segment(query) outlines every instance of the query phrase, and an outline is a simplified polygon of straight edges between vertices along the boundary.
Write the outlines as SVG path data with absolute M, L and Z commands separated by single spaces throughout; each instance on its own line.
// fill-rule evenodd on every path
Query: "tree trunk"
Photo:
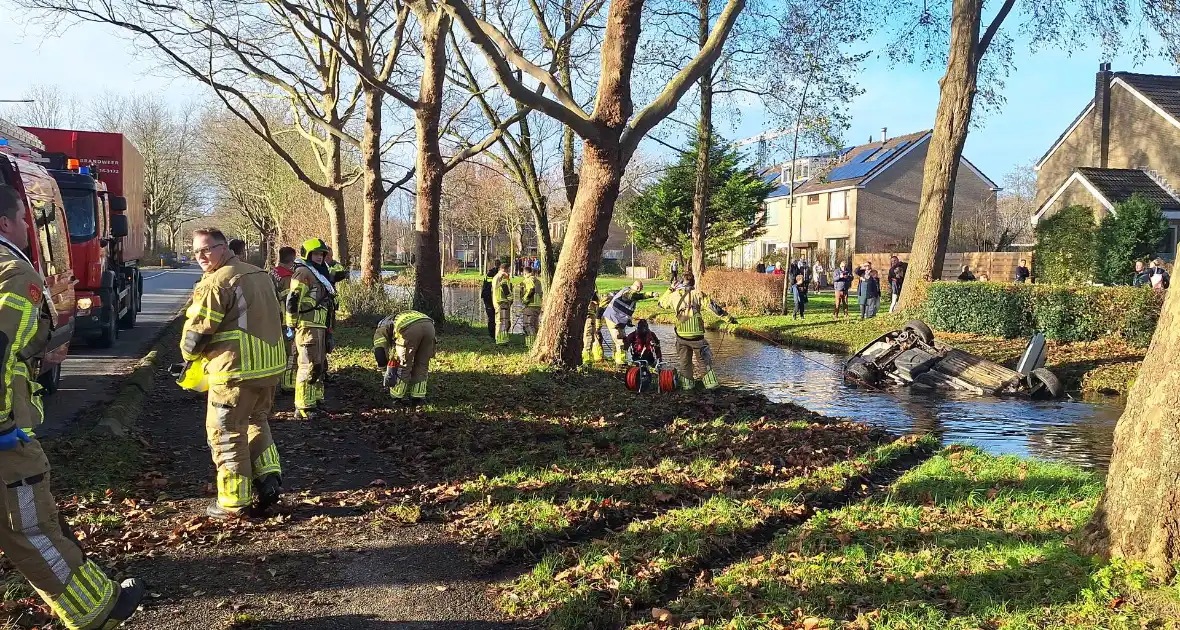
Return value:
M 439 145 L 439 134 L 446 56 L 445 35 L 449 26 L 449 18 L 440 9 L 420 16 L 422 26 L 421 49 L 424 60 L 417 108 L 415 114 L 417 145 L 416 175 L 417 187 L 415 218 L 417 256 L 413 308 L 440 322 L 445 316 L 443 299 L 440 245 L 440 206 L 442 182 L 445 168 Z
M 591 294 L 594 290 L 596 277 L 620 185 L 623 168 L 617 144 L 604 147 L 586 140 L 583 147 L 583 158 L 578 195 L 570 217 L 552 287 L 545 305 L 545 312 L 531 355 L 537 361 L 565 367 L 577 366 L 581 363 L 582 331 Z
M 697 158 L 693 199 L 693 212 L 691 233 L 692 269 L 695 278 L 699 283 L 705 272 L 706 211 L 710 202 L 711 175 L 709 157 L 711 147 L 713 83 L 712 65 L 705 69 L 699 81 L 700 103 L 698 126 L 698 154 Z M 698 46 L 702 48 L 706 45 L 709 34 L 710 0 L 698 0 Z
M 332 187 L 330 194 L 324 196 L 323 203 L 329 222 L 329 241 L 333 249 L 333 254 L 336 260 L 347 268 L 351 267 L 351 255 L 348 238 L 343 187 L 342 162 L 341 156 L 342 152 L 341 140 L 332 134 L 329 138 L 329 148 L 324 161 L 325 165 L 324 172 L 326 182 Z
M 381 218 L 385 197 L 382 176 L 381 139 L 383 92 L 374 86 L 365 90 L 365 125 L 360 147 L 364 166 L 364 205 L 361 262 L 361 281 L 366 284 L 372 284 L 379 281 L 381 272 Z
M 1116 426 L 1113 453 L 1104 491 L 1097 510 L 1085 530 L 1083 548 L 1089 553 L 1144 562 L 1162 580 L 1172 579 L 1180 562 L 1180 456 L 1180 370 L 1175 368 L 1180 360 L 1180 298 L 1171 290 L 1166 300 L 1149 349 L 1140 371 L 1143 376 L 1136 380 L 1130 392 L 1127 405 Z
M 930 284 L 940 278 L 950 231 L 955 181 L 969 126 L 976 91 L 979 60 L 978 44 L 981 22 L 982 0 L 954 0 L 947 72 L 940 82 L 940 100 L 925 162 L 919 210 L 908 269 L 900 300 L 901 308 L 918 309 L 924 302 Z

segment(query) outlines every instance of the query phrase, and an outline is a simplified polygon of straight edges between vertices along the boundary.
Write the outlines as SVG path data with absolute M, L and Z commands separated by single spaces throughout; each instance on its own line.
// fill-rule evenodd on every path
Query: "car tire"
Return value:
M 848 365 L 846 369 L 846 375 L 855 381 L 862 382 L 871 386 L 880 383 L 880 373 L 874 366 L 861 360 L 858 360 Z
M 47 395 L 52 394 L 58 391 L 60 384 L 62 367 L 60 363 L 54 366 L 50 371 L 42 373 L 38 379 L 39 384 L 43 387 L 43 393 Z
M 913 335 L 926 344 L 929 345 L 934 343 L 934 334 L 931 328 L 921 320 L 914 319 L 907 322 L 903 325 L 903 330 Z
M 1030 396 L 1036 399 L 1055 399 L 1060 397 L 1064 392 L 1064 388 L 1059 378 L 1052 372 L 1045 368 L 1037 368 L 1031 372 L 1027 379 Z

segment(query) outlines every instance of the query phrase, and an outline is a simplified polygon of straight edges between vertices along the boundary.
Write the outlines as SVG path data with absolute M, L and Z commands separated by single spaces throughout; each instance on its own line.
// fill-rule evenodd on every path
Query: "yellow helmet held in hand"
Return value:
M 207 377 L 205 373 L 206 358 L 202 357 L 194 361 L 190 362 L 185 371 L 177 380 L 178 385 L 182 388 L 198 392 L 203 392 L 208 391 L 209 386 Z
M 301 247 L 301 256 L 305 258 L 314 252 L 319 251 L 328 252 L 330 248 L 322 238 L 313 238 L 305 241 L 304 242 Z

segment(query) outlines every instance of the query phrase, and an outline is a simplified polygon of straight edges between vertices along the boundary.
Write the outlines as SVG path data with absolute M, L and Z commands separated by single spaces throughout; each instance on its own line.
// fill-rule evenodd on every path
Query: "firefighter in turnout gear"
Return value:
M 297 355 L 297 367 L 295 387 L 295 404 L 297 417 L 307 419 L 317 416 L 319 406 L 324 398 L 324 385 L 328 347 L 328 336 L 335 314 L 336 294 L 326 262 L 328 247 L 323 240 L 318 238 L 305 241 L 302 247 L 303 258 L 296 261 L 285 306 L 286 335 L 293 339 Z
M 297 251 L 290 247 L 280 247 L 279 252 L 279 263 L 270 271 L 275 284 L 277 296 L 280 304 L 285 305 L 287 296 L 290 290 L 290 280 L 293 273 Z M 288 356 L 287 365 L 282 375 L 279 389 L 287 393 L 293 391 L 295 386 L 295 376 L 297 368 L 297 356 L 294 345 L 290 340 L 286 340 L 288 348 Z
M 536 338 L 543 301 L 543 289 L 541 281 L 537 274 L 537 270 L 530 266 L 526 268 L 524 279 L 521 285 L 522 321 L 526 346 L 530 347 Z
M 268 273 L 237 258 L 226 245 L 224 236 L 218 229 L 195 230 L 193 250 L 204 275 L 194 290 L 192 302 L 186 312 L 180 345 L 182 357 L 187 363 L 182 386 L 208 390 L 206 425 L 208 439 L 217 473 L 217 499 L 208 506 L 207 515 L 217 519 L 260 514 L 280 499 L 281 471 L 278 450 L 273 440 L 268 421 L 280 377 L 286 366 L 287 351 L 281 324 L 281 309 Z M 188 373 L 199 372 L 205 384 L 195 385 Z
M 379 323 L 374 335 L 373 350 L 378 367 L 385 369 L 384 384 L 394 399 L 403 402 L 421 403 L 426 397 L 429 363 L 434 354 L 436 340 L 434 322 L 429 316 L 417 311 L 407 311 L 395 316 L 388 316 Z M 389 352 L 391 347 L 394 351 L 392 357 Z
M 704 320 L 701 308 L 707 308 L 719 317 L 726 317 L 730 323 L 736 323 L 736 319 L 731 316 L 719 305 L 714 302 L 704 293 L 695 288 L 694 278 L 692 272 L 686 272 L 682 283 L 675 289 L 670 289 L 659 299 L 659 307 L 673 311 L 676 317 L 675 334 L 675 347 L 679 365 L 679 379 L 684 390 L 692 390 L 695 386 L 693 360 L 695 354 L 706 367 L 701 379 L 706 389 L 715 389 L 719 384 L 712 366 L 712 352 L 705 338 Z
M 497 331 L 495 339 L 496 343 L 501 345 L 509 343 L 512 324 L 511 316 L 512 296 L 511 280 L 509 274 L 509 265 L 505 263 L 500 266 L 500 270 L 492 280 L 492 291 L 496 314 Z
M 618 366 L 624 365 L 626 361 L 626 328 L 632 324 L 632 318 L 638 301 L 649 298 L 657 298 L 658 294 L 654 292 L 646 293 L 642 290 L 644 286 L 641 280 L 635 280 L 631 286 L 623 289 L 614 294 L 605 308 L 603 318 L 610 332 L 613 343 L 613 362 Z
M 36 377 L 41 365 L 36 357 L 47 343 L 56 317 L 42 277 L 22 250 L 28 247 L 27 208 L 17 190 L 0 184 L 0 408 L 0 476 L 5 486 L 0 503 L 4 513 L 0 523 L 0 549 L 9 562 L 30 582 L 65 627 L 74 630 L 109 630 L 121 626 L 135 611 L 145 591 L 142 582 L 131 578 L 118 585 L 106 576 L 101 568 L 86 556 L 59 513 L 50 489 L 50 466 L 33 429 L 44 419 Z
M 595 291 L 592 295 L 587 310 L 587 315 L 584 327 L 582 363 L 587 364 L 603 360 L 604 356 L 603 347 L 603 340 L 601 332 L 601 324 L 602 310 L 598 293 Z

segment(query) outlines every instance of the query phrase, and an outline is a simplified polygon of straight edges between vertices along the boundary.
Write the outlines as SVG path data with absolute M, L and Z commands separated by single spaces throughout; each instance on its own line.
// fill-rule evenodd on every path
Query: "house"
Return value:
M 837 156 L 808 158 L 806 164 L 784 165 L 778 178 L 779 186 L 766 200 L 766 233 L 729 254 L 729 265 L 736 267 L 748 267 L 775 251 L 790 248 L 792 258 L 804 256 L 811 260 L 821 257 L 826 265 L 834 265 L 856 253 L 908 251 L 916 227 L 924 164 L 932 132 L 928 130 L 888 139 L 883 130 L 882 139 L 841 151 Z M 953 217 L 964 220 L 982 213 L 994 213 L 999 187 L 966 159 L 962 157 L 954 194 Z M 793 173 L 794 195 L 789 181 Z
M 1035 166 L 1037 173 L 1036 210 L 1032 218 L 1033 224 L 1069 205 L 1085 205 L 1093 209 L 1097 219 L 1115 210 L 1115 205 L 1138 193 L 1159 204 L 1169 222 L 1170 230 L 1158 254 L 1172 260 L 1176 253 L 1177 234 L 1180 229 L 1180 197 L 1174 187 L 1180 185 L 1180 76 L 1164 76 L 1111 71 L 1109 63 L 1103 63 L 1096 75 L 1094 96 Z

